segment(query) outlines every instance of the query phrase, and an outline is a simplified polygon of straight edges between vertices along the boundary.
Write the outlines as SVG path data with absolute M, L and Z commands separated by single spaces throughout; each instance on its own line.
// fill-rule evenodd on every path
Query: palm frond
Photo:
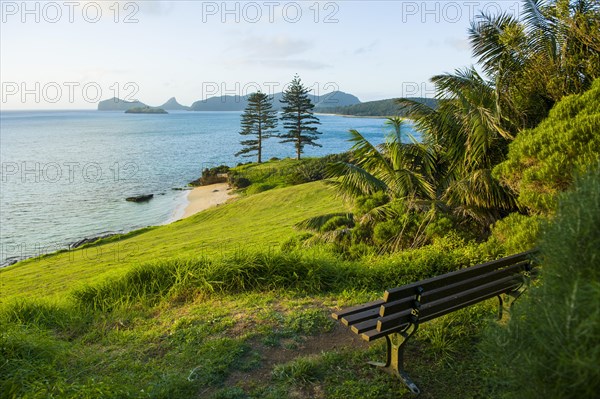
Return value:
M 351 150 L 356 165 L 366 170 L 384 170 L 391 171 L 392 169 L 387 160 L 377 147 L 368 141 L 361 133 L 354 129 L 349 131 L 351 136 L 349 140 L 350 142 L 354 143 Z
M 326 173 L 329 178 L 333 178 L 328 182 L 335 187 L 345 195 L 351 197 L 355 197 L 363 195 L 370 195 L 380 191 L 388 191 L 388 187 L 384 182 L 362 168 L 354 164 L 342 162 L 328 164 Z
M 323 226 L 330 220 L 335 217 L 343 217 L 349 220 L 353 221 L 354 217 L 353 213 L 332 213 L 330 214 L 320 215 L 320 216 L 309 218 L 295 224 L 294 227 L 298 229 L 304 230 L 308 230 L 316 232 L 320 232 Z
M 360 218 L 360 223 L 367 224 L 380 221 L 393 219 L 397 218 L 401 215 L 403 211 L 403 207 L 398 207 L 398 201 L 402 200 L 396 200 L 379 206 L 372 209 Z

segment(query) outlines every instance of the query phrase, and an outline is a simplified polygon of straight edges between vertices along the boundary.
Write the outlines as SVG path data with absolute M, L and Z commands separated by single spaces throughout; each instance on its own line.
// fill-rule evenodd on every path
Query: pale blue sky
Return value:
M 412 95 L 432 96 L 426 84 L 431 76 L 473 64 L 467 40 L 467 31 L 471 16 L 483 8 L 492 13 L 500 8 L 518 13 L 519 1 L 340 1 L 333 2 L 297 1 L 216 2 L 188 1 L 75 1 L 68 5 L 63 1 L 29 1 L 24 10 L 22 1 L 1 0 L 0 75 L 2 83 L 2 109 L 95 109 L 97 98 L 107 99 L 117 94 L 122 98 L 136 98 L 152 105 L 159 105 L 174 96 L 185 105 L 212 95 L 246 94 L 257 86 L 266 92 L 280 91 L 296 72 L 318 95 L 336 89 L 354 94 L 364 101 Z M 129 14 L 131 24 L 124 21 Z

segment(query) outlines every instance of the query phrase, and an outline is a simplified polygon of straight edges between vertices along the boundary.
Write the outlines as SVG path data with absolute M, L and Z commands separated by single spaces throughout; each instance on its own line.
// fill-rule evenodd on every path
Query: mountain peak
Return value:
M 160 108 L 167 110 L 188 110 L 191 108 L 190 107 L 182 105 L 178 103 L 175 97 L 171 97 L 169 100 L 159 107 Z

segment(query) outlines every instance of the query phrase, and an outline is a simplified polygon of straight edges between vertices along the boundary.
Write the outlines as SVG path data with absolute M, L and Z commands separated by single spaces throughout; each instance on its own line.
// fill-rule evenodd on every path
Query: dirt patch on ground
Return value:
M 314 336 L 309 336 L 299 343 L 295 341 L 296 347 L 292 349 L 284 347 L 284 345 L 276 347 L 270 347 L 256 341 L 250 343 L 252 350 L 259 353 L 261 357 L 261 365 L 259 368 L 245 372 L 236 371 L 231 374 L 225 384 L 227 386 L 240 386 L 242 387 L 251 385 L 255 382 L 269 380 L 275 365 L 284 364 L 297 358 L 345 348 L 368 348 L 368 343 L 338 323 L 332 332 L 322 334 Z

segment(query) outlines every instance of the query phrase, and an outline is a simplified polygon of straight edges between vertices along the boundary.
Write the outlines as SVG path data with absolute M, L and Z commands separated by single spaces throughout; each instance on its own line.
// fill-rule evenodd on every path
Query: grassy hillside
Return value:
M 431 247 L 350 262 L 323 248 L 284 252 L 274 248 L 298 232 L 291 226 L 304 218 L 348 209 L 322 182 L 275 189 L 246 197 L 173 224 L 144 230 L 80 249 L 23 262 L 0 272 L 2 299 L 0 306 L 0 398 L 192 398 L 394 398 L 411 396 L 396 379 L 365 365 L 366 361 L 384 356 L 381 342 L 369 347 L 328 317 L 333 309 L 379 298 L 384 287 L 395 286 L 481 261 L 476 246 L 448 240 Z M 474 392 L 486 391 L 475 353 L 469 351 L 484 320 L 494 315 L 493 305 L 488 302 L 425 325 L 407 354 L 412 372 L 424 391 L 423 398 L 468 397 L 465 386 Z M 465 384 L 452 383 L 460 378 Z
M 1 297 L 0 303 L 19 297 L 33 297 L 40 298 L 61 295 L 77 286 L 121 274 L 130 269 L 132 265 L 163 258 L 211 255 L 227 253 L 239 250 L 264 249 L 277 246 L 296 233 L 292 225 L 304 219 L 324 213 L 344 211 L 346 207 L 340 199 L 336 199 L 333 192 L 322 183 L 317 182 L 261 193 L 251 197 L 242 198 L 231 204 L 215 208 L 169 225 L 143 230 L 119 237 L 103 240 L 99 244 L 36 259 L 21 262 L 15 266 L 0 270 Z

